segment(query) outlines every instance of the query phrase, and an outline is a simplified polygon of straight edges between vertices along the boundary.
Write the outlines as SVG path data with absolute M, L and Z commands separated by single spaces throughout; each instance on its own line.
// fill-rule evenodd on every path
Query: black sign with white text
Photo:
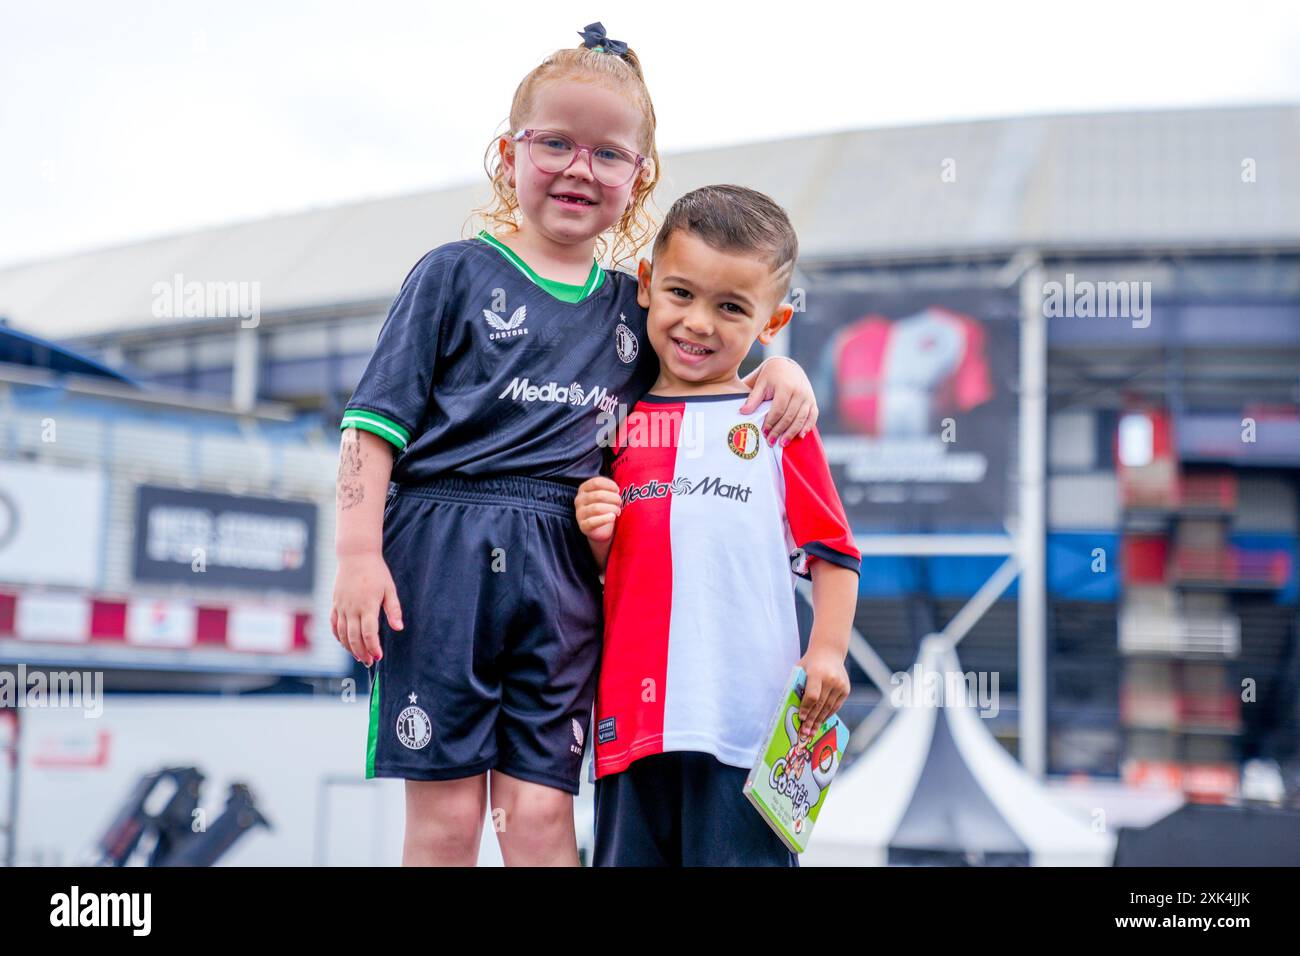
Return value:
M 314 560 L 316 543 L 317 509 L 315 503 L 141 485 L 138 489 L 133 570 L 135 579 L 141 582 L 182 582 L 205 587 L 232 587 L 310 593 L 314 587 Z

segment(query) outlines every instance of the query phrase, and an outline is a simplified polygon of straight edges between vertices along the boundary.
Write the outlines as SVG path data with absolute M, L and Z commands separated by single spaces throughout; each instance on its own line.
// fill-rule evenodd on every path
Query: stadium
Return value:
M 794 321 L 770 348 L 797 359 L 817 385 L 823 439 L 864 560 L 851 656 L 854 692 L 841 713 L 853 732 L 840 794 L 818 828 L 826 863 L 1162 863 L 1140 835 L 1181 812 L 1228 806 L 1293 835 L 1300 806 L 1300 591 L 1300 184 L 1290 172 L 1300 151 L 1300 105 L 1033 116 L 849 131 L 667 155 L 658 206 L 704 183 L 735 182 L 769 194 L 787 209 L 801 242 Z M 257 807 L 278 829 L 231 834 L 207 862 L 394 863 L 400 844 L 400 787 L 361 781 L 367 675 L 329 635 L 338 423 L 404 275 L 430 247 L 473 234 L 464 214 L 485 199 L 486 185 L 472 184 L 240 223 L 0 269 L 3 428 L 0 439 L 0 666 L 102 672 L 111 707 L 97 723 L 60 710 L 0 709 L 15 770 L 0 795 L 8 864 L 71 863 L 104 848 L 112 817 L 68 822 L 78 801 L 129 809 L 137 778 L 159 767 L 189 767 Z M 994 677 L 998 706 L 975 724 L 890 702 L 891 677 L 920 667 Z M 1101 806 L 1119 837 L 1066 839 L 1056 817 Z M 1239 862 L 1296 862 L 1277 841 L 1242 841 Z M 230 531 L 210 554 L 194 555 L 192 522 L 211 519 Z M 373 832 L 351 834 L 340 821 L 359 808 L 373 809 Z M 945 788 L 967 808 L 954 823 Z M 145 717 L 161 707 L 171 716 L 162 729 Z M 289 821 L 293 800 L 316 811 Z M 580 835 L 592 811 L 580 797 Z

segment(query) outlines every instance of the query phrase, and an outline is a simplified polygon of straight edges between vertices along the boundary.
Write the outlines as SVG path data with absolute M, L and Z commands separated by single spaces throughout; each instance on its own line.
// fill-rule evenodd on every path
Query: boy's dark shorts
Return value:
M 380 612 L 380 643 L 383 655 L 372 671 L 366 776 L 439 781 L 473 776 L 493 768 L 516 778 L 576 793 L 596 684 L 602 637 L 602 604 L 599 572 L 574 515 L 575 487 L 562 483 L 514 476 L 479 480 L 450 478 L 418 486 L 392 486 L 385 510 L 383 548 L 400 600 L 404 630 L 394 633 Z
M 742 793 L 748 770 L 723 764 L 713 754 L 683 751 L 654 754 L 635 760 L 623 771 L 598 778 L 595 784 L 595 839 L 593 864 L 599 866 L 798 866 L 798 856 L 787 848 Z

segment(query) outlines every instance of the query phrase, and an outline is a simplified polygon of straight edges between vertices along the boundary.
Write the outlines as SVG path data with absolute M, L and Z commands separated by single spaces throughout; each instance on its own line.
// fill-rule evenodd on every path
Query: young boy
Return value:
M 581 486 L 575 504 L 580 524 L 605 575 L 605 634 L 595 709 L 596 865 L 798 865 L 793 855 L 743 796 L 743 785 L 794 663 L 809 675 L 800 715 L 805 734 L 833 715 L 849 692 L 845 662 L 861 563 L 815 429 L 790 443 L 771 446 L 759 437 L 765 407 L 741 414 L 748 392 L 737 371 L 756 339 L 767 344 L 790 319 L 793 308 L 785 303 L 797 252 L 797 239 L 785 212 L 764 194 L 725 184 L 697 189 L 674 203 L 655 241 L 652 263 L 640 261 L 638 303 L 649 310 L 647 336 L 660 361 L 660 377 L 612 435 L 610 477 L 591 478 Z M 812 579 L 815 619 L 807 652 L 801 659 L 792 572 Z

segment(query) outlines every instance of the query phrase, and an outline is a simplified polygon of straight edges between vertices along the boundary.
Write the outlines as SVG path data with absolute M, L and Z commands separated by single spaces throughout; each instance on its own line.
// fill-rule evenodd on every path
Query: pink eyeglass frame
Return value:
M 632 152 L 616 144 L 605 144 L 591 145 L 575 143 L 571 137 L 557 131 L 531 128 L 525 128 L 512 135 L 511 139 L 516 142 L 528 139 L 539 133 L 549 133 L 574 143 L 576 152 L 568 166 L 553 175 L 566 172 L 583 152 L 586 152 L 589 171 L 594 179 L 609 188 L 620 188 L 635 177 L 638 171 L 646 165 L 647 157 L 638 153 L 632 153 L 636 158 L 632 171 L 626 180 L 614 186 L 603 182 L 595 175 L 592 157 L 594 150 L 607 147 L 626 152 Z

